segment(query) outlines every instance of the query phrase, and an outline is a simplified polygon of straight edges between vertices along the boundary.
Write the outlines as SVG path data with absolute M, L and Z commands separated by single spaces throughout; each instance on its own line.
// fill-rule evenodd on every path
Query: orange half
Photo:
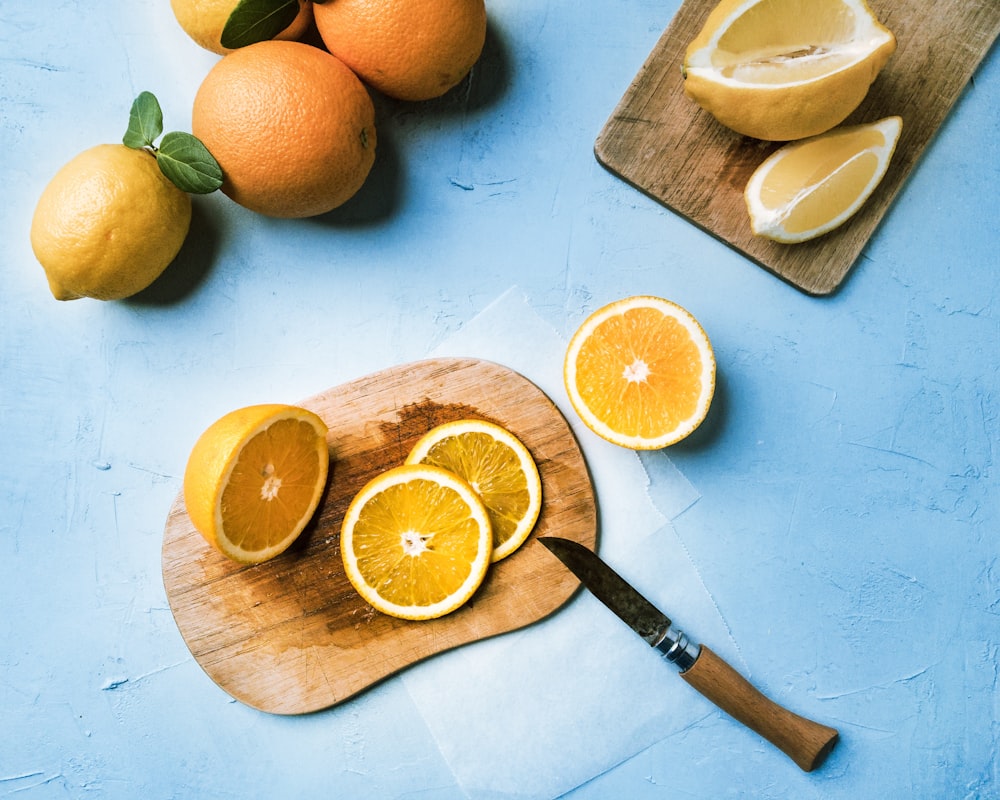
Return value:
M 243 563 L 258 563 L 277 556 L 292 544 L 314 515 L 322 495 L 329 469 L 329 452 L 326 440 L 327 427 L 317 415 L 305 409 L 279 404 L 248 406 L 228 413 L 211 425 L 199 438 L 190 454 L 184 477 L 184 494 L 186 507 L 193 524 L 211 545 L 233 560 Z
M 589 429 L 612 443 L 635 450 L 659 449 L 681 440 L 694 431 L 706 417 L 714 393 L 716 364 L 712 347 L 702 327 L 691 314 L 678 305 L 658 297 L 636 296 L 614 302 L 593 313 L 573 335 L 564 361 L 564 380 L 572 406 Z

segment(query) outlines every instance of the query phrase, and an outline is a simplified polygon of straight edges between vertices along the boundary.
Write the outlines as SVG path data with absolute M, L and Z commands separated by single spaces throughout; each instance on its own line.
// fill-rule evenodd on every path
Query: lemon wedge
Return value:
M 833 230 L 857 212 L 875 189 L 886 173 L 902 128 L 902 118 L 894 115 L 873 123 L 838 128 L 815 137 L 784 145 L 762 163 L 748 181 L 744 195 L 754 234 L 784 243 L 803 242 Z

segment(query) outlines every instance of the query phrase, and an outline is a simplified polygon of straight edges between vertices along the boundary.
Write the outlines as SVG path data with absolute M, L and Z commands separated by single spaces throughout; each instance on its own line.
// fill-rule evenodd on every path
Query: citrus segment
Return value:
M 885 175 L 901 131 L 903 121 L 898 117 L 889 117 L 874 123 L 841 128 L 804 140 L 784 145 L 763 162 L 750 178 L 744 193 L 753 232 L 757 235 L 786 243 L 802 242 L 819 236 L 839 226 L 858 211 Z
M 342 524 L 341 551 L 347 577 L 362 597 L 379 612 L 406 619 L 428 619 L 440 617 L 459 608 L 475 593 L 485 577 L 492 553 L 492 536 L 488 513 L 475 491 L 461 478 L 441 468 L 428 465 L 405 465 L 388 470 L 374 478 L 353 498 Z
M 501 426 L 481 420 L 470 419 L 447 423 L 433 429 L 418 441 L 407 458 L 407 464 L 425 463 L 440 467 L 458 475 L 467 481 L 482 499 L 490 518 L 493 536 L 493 562 L 499 561 L 514 552 L 527 538 L 534 526 L 541 508 L 541 482 L 536 465 L 528 450 L 518 438 Z
M 374 162 L 376 142 L 374 107 L 366 89 L 354 73 L 338 59 L 319 48 L 299 42 L 264 41 L 235 50 L 212 67 L 196 93 L 192 113 L 192 133 L 202 141 L 222 167 L 224 182 L 221 190 L 240 205 L 271 217 L 290 218 L 316 216 L 338 207 L 354 196 L 364 183 Z
M 163 175 L 152 153 L 144 149 L 133 149 L 120 144 L 102 144 L 81 152 L 58 171 L 40 195 L 32 220 L 29 238 L 34 254 L 44 268 L 52 295 L 60 301 L 88 297 L 107 301 L 132 296 L 151 284 L 176 257 L 188 234 L 192 210 L 190 197 Z
M 400 100 L 420 101 L 438 97 L 459 83 L 469 72 L 480 56 L 485 40 L 487 17 L 484 0 L 337 0 L 313 5 L 316 27 L 327 49 L 341 59 L 367 83 L 386 95 Z
M 715 358 L 706 333 L 691 314 L 676 304 L 658 297 L 638 296 L 616 301 L 594 312 L 578 329 L 569 343 L 564 364 L 564 378 L 570 401 L 585 424 L 598 435 L 618 445 L 634 449 L 658 449 L 677 442 L 695 430 L 707 414 L 714 393 L 715 379 Z
M 211 545 L 232 559 L 244 563 L 260 563 L 285 551 L 299 535 L 315 513 L 325 486 L 329 465 L 329 452 L 326 442 L 327 427 L 316 414 L 305 409 L 279 404 L 248 406 L 226 414 L 210 426 L 199 438 L 191 452 L 184 475 L 183 490 L 186 507 L 193 524 Z
M 822 133 L 841 123 L 863 101 L 871 85 L 896 48 L 895 35 L 877 20 L 864 0 L 723 0 L 709 15 L 702 30 L 688 46 L 684 59 L 685 93 L 726 126 L 746 136 L 775 141 L 795 140 Z

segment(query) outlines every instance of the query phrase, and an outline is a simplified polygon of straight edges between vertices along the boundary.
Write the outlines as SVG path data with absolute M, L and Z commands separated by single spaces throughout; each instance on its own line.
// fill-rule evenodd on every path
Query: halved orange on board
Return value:
M 698 321 L 682 307 L 670 301 L 652 296 L 633 296 L 602 307 L 585 320 L 569 342 L 564 363 L 564 381 L 572 405 L 583 422 L 595 433 L 614 444 L 637 450 L 658 449 L 676 443 L 694 431 L 706 417 L 714 393 L 716 364 L 710 341 Z
M 233 560 L 249 564 L 260 563 L 276 556 L 288 548 L 301 533 L 317 509 L 329 471 L 329 452 L 326 442 L 327 427 L 318 415 L 303 408 L 279 404 L 263 404 L 236 409 L 218 419 L 202 433 L 189 455 L 183 482 L 185 504 L 193 525 L 211 545 Z

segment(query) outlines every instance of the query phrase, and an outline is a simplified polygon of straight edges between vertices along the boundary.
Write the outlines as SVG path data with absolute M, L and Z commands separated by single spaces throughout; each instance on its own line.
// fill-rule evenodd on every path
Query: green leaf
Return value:
M 272 39 L 288 27 L 295 19 L 299 12 L 299 0 L 240 0 L 228 18 L 221 35 L 221 43 L 224 47 L 232 49 L 246 46 L 258 42 Z
M 163 129 L 162 113 L 161 108 L 155 96 L 147 90 L 139 94 L 133 102 L 130 112 L 128 128 L 122 140 L 125 145 L 131 148 L 139 149 L 152 145 Z
M 170 132 L 165 135 L 156 154 L 158 164 L 163 174 L 179 188 L 189 193 L 208 194 L 220 188 L 223 181 L 222 171 L 218 163 L 201 141 L 192 135 L 184 132 Z

